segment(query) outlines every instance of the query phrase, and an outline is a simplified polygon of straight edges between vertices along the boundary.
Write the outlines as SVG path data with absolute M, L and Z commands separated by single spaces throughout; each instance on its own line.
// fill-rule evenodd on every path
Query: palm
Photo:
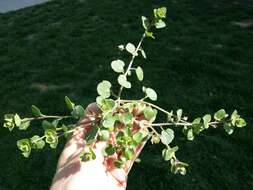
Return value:
M 132 165 L 134 160 L 140 152 L 143 145 L 136 150 L 136 155 L 134 159 L 128 162 L 124 168 L 120 169 L 116 168 L 112 163 L 113 157 L 105 160 L 101 153 L 102 148 L 105 146 L 105 142 L 97 142 L 94 147 L 94 151 L 96 154 L 96 159 L 88 162 L 81 162 L 79 157 L 85 146 L 85 141 L 84 143 L 83 137 L 85 133 L 85 127 L 81 127 L 74 132 L 73 137 L 69 140 L 64 149 L 61 155 L 58 163 L 57 170 L 50 190 L 73 190 L 73 189 L 77 190 L 81 189 L 96 190 L 100 189 L 109 190 L 124 190 L 126 187 L 127 175 Z M 91 104 L 87 109 L 88 112 L 98 113 L 99 111 L 95 104 Z M 83 125 L 89 126 L 89 120 L 86 118 L 82 120 Z

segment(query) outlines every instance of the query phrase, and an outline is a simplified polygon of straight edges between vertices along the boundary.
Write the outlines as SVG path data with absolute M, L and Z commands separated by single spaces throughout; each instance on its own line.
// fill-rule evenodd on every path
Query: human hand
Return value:
M 133 164 L 135 159 L 137 158 L 145 144 L 144 142 L 136 148 L 135 155 L 132 160 L 128 161 L 124 167 L 119 169 L 114 166 L 113 161 L 117 155 L 110 156 L 109 158 L 105 159 L 101 152 L 105 146 L 107 142 L 97 142 L 94 146 L 94 151 L 96 155 L 96 159 L 86 162 L 82 162 L 79 157 L 83 150 L 85 146 L 85 142 L 83 138 L 85 134 L 91 127 L 91 121 L 89 118 L 85 118 L 80 121 L 83 125 L 78 126 L 75 131 L 71 139 L 67 143 L 59 159 L 57 169 L 50 190 L 85 190 L 83 189 L 92 190 L 122 190 L 126 189 L 127 181 L 127 176 Z M 87 113 L 92 114 L 99 114 L 100 112 L 99 108 L 94 103 L 89 105 L 86 109 Z

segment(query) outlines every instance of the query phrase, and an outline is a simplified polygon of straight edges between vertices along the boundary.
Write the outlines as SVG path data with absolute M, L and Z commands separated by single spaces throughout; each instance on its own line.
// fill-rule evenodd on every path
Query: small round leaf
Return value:
M 19 127 L 21 124 L 21 119 L 19 115 L 17 114 L 15 114 L 14 117 L 14 121 L 16 126 Z
M 38 117 L 43 116 L 43 115 L 40 110 L 39 108 L 34 105 L 31 106 L 32 113 L 33 113 L 35 117 Z
M 145 90 L 147 97 L 154 101 L 158 100 L 157 99 L 157 93 L 155 92 L 156 91 L 150 88 L 146 88 Z
M 114 71 L 118 73 L 123 73 L 124 72 L 124 68 L 125 64 L 123 61 L 118 59 L 119 60 L 115 60 L 111 62 L 111 66 Z
M 207 129 L 209 128 L 209 123 L 211 120 L 211 115 L 210 114 L 206 114 L 202 119 L 203 119 L 204 128 Z
M 110 97 L 111 93 L 110 95 L 111 91 L 111 83 L 109 81 L 103 80 L 105 81 L 100 82 L 97 87 L 97 91 L 100 96 L 104 98 L 106 98 Z
M 173 141 L 174 137 L 174 131 L 172 129 L 168 128 L 168 129 L 162 131 L 160 138 L 162 143 L 166 145 L 168 145 Z
M 142 81 L 144 77 L 144 74 L 142 68 L 139 66 L 138 66 L 135 71 L 136 73 L 136 75 L 139 81 Z
M 135 44 L 129 43 L 126 45 L 126 50 L 130 53 L 134 55 L 136 50 L 135 46 L 133 45 Z
M 147 30 L 149 28 L 150 24 L 149 20 L 144 16 L 140 17 L 142 18 L 142 24 L 145 30 Z
M 166 23 L 160 19 L 161 20 L 159 20 L 155 23 L 155 27 L 158 29 L 160 29 L 166 27 Z
M 125 88 L 131 88 L 131 84 L 128 80 L 127 82 L 127 79 L 125 75 L 119 75 L 118 79 L 118 83 Z
M 72 110 L 73 109 L 75 105 L 69 98 L 70 97 L 65 96 L 65 102 L 68 108 L 68 109 Z
M 222 109 L 218 111 L 214 114 L 214 119 L 218 121 L 220 121 L 225 118 L 227 117 L 227 115 L 224 109 Z

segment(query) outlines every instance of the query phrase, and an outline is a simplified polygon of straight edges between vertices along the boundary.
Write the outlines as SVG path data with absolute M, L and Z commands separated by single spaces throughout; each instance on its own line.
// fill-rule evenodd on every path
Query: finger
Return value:
M 92 126 L 92 120 L 88 117 L 84 117 L 86 118 L 81 119 L 76 126 L 75 130 L 71 139 L 67 142 L 61 155 L 58 162 L 57 169 L 61 168 L 78 157 L 81 153 L 82 152 L 85 145 L 85 143 L 83 139 L 85 135 L 86 132 L 89 131 Z M 96 105 L 96 103 L 92 103 L 86 108 L 86 112 L 89 114 L 99 114 L 99 109 Z
M 74 160 L 77 156 L 81 154 L 85 145 L 83 140 L 81 139 L 77 140 L 75 140 L 75 143 L 72 143 L 68 142 L 65 147 L 63 151 L 60 156 L 57 166 L 57 171 L 62 168 L 66 166 L 66 165 Z
M 92 122 L 94 122 L 96 118 L 101 112 L 101 111 L 98 107 L 96 103 L 92 103 L 88 105 L 85 111 L 86 111 L 86 117 L 83 118 L 79 120 L 80 121 L 76 124 L 76 128 L 77 127 L 81 126 L 82 127 L 84 131 L 83 130 L 84 134 L 83 135 L 87 132 L 92 128 Z M 87 124 L 90 124 L 90 126 L 87 126 Z
M 89 104 L 86 109 L 86 112 L 90 114 L 95 113 L 93 114 L 99 115 L 97 114 L 101 113 L 101 111 L 95 102 L 94 102 L 90 104 Z

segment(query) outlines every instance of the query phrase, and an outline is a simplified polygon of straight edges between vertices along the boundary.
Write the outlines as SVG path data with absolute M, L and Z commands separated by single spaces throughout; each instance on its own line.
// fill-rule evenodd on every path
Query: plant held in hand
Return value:
M 161 154 L 165 161 L 169 161 L 171 165 L 171 172 L 185 175 L 188 164 L 180 161 L 176 158 L 176 153 L 179 149 L 178 146 L 170 146 L 175 136 L 173 127 L 181 127 L 184 135 L 190 141 L 194 140 L 195 136 L 210 128 L 223 127 L 229 135 L 233 133 L 234 129 L 246 126 L 245 120 L 239 116 L 236 110 L 229 116 L 223 108 L 212 115 L 207 114 L 202 117 L 198 117 L 192 121 L 188 121 L 187 117 L 183 113 L 182 108 L 175 111 L 168 111 L 151 102 L 157 101 L 158 96 L 154 89 L 150 87 L 142 87 L 143 95 L 140 99 L 123 99 L 122 94 L 124 90 L 132 88 L 133 83 L 128 79 L 136 74 L 136 80 L 143 81 L 144 77 L 144 73 L 142 67 L 138 65 L 134 65 L 134 61 L 137 56 L 141 56 L 146 60 L 146 55 L 142 45 L 143 41 L 148 38 L 155 39 L 152 30 L 166 27 L 164 20 L 166 17 L 166 7 L 154 9 L 152 20 L 142 16 L 142 23 L 144 31 L 138 44 L 136 45 L 130 43 L 118 46 L 119 50 L 127 52 L 130 56 L 130 62 L 128 63 L 120 59 L 112 60 L 111 67 L 114 72 L 118 73 L 117 81 L 119 85 L 118 93 L 113 92 L 111 82 L 104 80 L 97 85 L 97 91 L 99 96 L 95 99 L 100 111 L 99 113 L 86 112 L 82 106 L 74 104 L 68 97 L 65 97 L 66 106 L 70 111 L 70 115 L 66 116 L 52 116 L 44 114 L 40 109 L 35 106 L 31 107 L 34 117 L 28 118 L 22 118 L 17 114 L 6 114 L 4 117 L 4 127 L 11 131 L 15 128 L 26 131 L 32 122 L 37 120 L 42 121 L 42 126 L 44 130 L 44 135 L 40 136 L 36 135 L 30 138 L 18 140 L 17 145 L 24 157 L 28 157 L 33 149 L 37 150 L 43 149 L 46 143 L 52 148 L 56 148 L 60 137 L 64 136 L 67 138 L 79 127 L 87 127 L 85 136 L 86 146 L 80 157 L 81 161 L 88 161 L 96 158 L 93 148 L 97 141 L 105 141 L 106 145 L 102 152 L 105 158 L 109 158 L 114 154 L 113 161 L 114 165 L 119 168 L 124 166 L 126 162 L 134 158 L 134 154 L 138 146 L 149 140 L 154 144 L 162 143 L 164 148 Z M 156 124 L 155 120 L 158 113 L 166 114 L 167 121 Z M 82 124 L 82 118 L 89 118 L 90 122 L 88 127 Z

